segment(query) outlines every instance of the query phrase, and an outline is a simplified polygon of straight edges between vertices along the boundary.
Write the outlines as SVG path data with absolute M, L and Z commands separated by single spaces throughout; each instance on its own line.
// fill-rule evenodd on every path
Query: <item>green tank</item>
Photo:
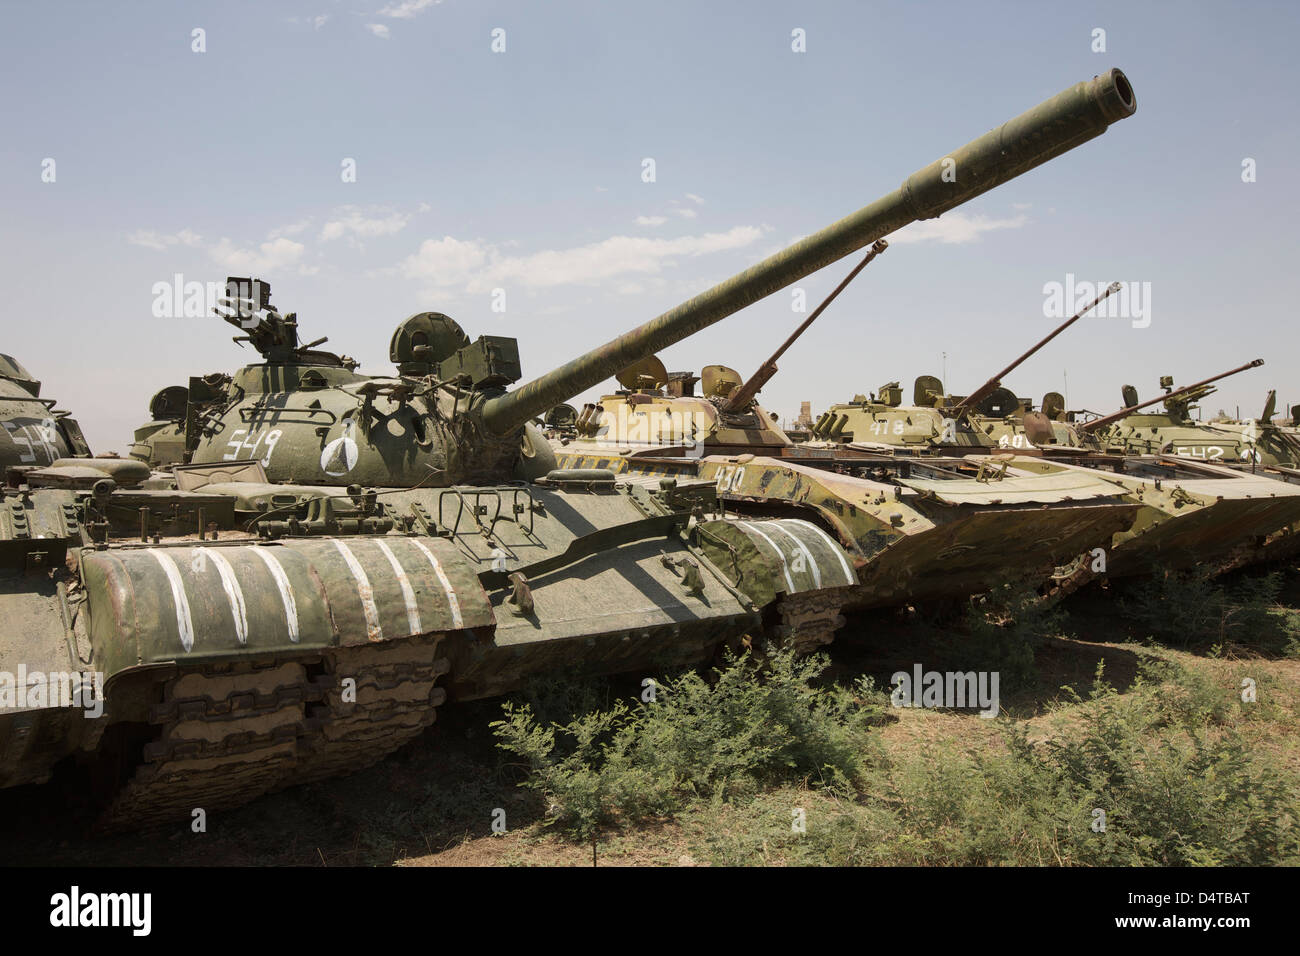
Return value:
M 50 465 L 60 459 L 90 457 L 90 452 L 78 423 L 66 412 L 55 409 L 53 400 L 40 397 L 41 385 L 17 360 L 0 353 L 0 473 L 15 465 L 20 467 Z
M 365 377 L 350 360 L 299 341 L 296 316 L 274 310 L 266 283 L 232 279 L 224 316 L 264 359 L 229 376 L 190 379 L 186 395 L 184 460 L 163 480 L 143 460 L 125 459 L 114 477 L 32 466 L 6 485 L 0 520 L 0 600 L 15 625 L 0 650 L 0 695 L 0 786 L 42 781 L 62 764 L 104 803 L 104 826 L 136 827 L 243 803 L 261 793 L 364 767 L 424 731 L 443 703 L 502 694 L 537 676 L 647 671 L 709 660 L 722 645 L 764 632 L 808 648 L 834 633 L 844 595 L 860 587 L 848 551 L 805 517 L 717 518 L 717 479 L 560 468 L 533 419 L 608 377 L 915 219 L 934 217 L 1102 133 L 1136 108 L 1128 81 L 1116 70 L 1070 89 L 909 177 L 898 190 L 637 328 L 519 387 L 523 369 L 514 339 L 485 335 L 473 340 L 440 313 L 421 313 L 401 323 L 389 346 L 397 374 Z
M 1212 381 L 1264 364 L 1261 358 L 1196 384 L 1174 389 L 1172 376 L 1163 376 L 1160 383 L 1167 393 L 1145 402 L 1139 402 L 1136 389 L 1126 385 L 1122 391 L 1126 408 L 1115 414 L 1083 424 L 1081 429 L 1095 436 L 1097 443 L 1111 453 L 1158 453 L 1225 466 L 1254 476 L 1300 485 L 1300 437 L 1293 430 L 1273 421 L 1276 405 L 1276 392 L 1269 393 L 1259 419 L 1201 422 L 1191 416 L 1196 403 L 1215 391 Z M 1275 562 L 1300 553 L 1300 518 L 1268 534 L 1261 543 L 1241 555 L 1234 566 L 1254 561 Z M 1149 413 L 1145 408 L 1161 402 L 1163 409 Z
M 187 413 L 189 409 L 189 390 L 184 386 L 167 386 L 155 394 L 150 403 L 151 420 L 135 430 L 129 454 L 132 458 L 145 462 L 151 469 L 162 469 L 187 461 Z

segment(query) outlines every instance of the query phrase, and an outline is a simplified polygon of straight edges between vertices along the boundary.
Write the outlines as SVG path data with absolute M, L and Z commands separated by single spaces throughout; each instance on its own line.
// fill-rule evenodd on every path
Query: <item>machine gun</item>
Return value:
M 247 333 L 233 338 L 236 343 L 248 342 L 271 363 L 290 363 L 299 361 L 315 347 L 328 341 L 327 337 L 322 337 L 304 345 L 299 345 L 296 313 L 280 314 L 273 309 L 270 302 L 271 286 L 264 280 L 241 277 L 228 277 L 226 281 L 226 297 L 218 301 L 227 311 L 214 307 L 213 313 Z

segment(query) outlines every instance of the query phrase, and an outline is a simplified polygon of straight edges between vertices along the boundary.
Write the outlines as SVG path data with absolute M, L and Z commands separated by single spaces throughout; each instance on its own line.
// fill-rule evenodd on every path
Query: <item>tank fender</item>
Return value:
M 697 526 L 699 544 L 706 557 L 760 608 L 774 600 L 781 594 L 790 595 L 805 591 L 855 587 L 859 584 L 851 556 L 826 531 L 809 521 L 798 519 L 749 520 L 729 518 L 705 522 Z
M 114 675 L 130 667 L 171 662 L 200 663 L 205 661 L 307 651 L 317 648 L 375 643 L 430 633 L 496 627 L 493 609 L 473 569 L 449 541 L 433 537 L 392 535 L 324 538 L 238 546 L 196 544 L 102 550 L 84 555 L 80 565 L 87 596 L 88 631 L 98 667 L 110 684 Z

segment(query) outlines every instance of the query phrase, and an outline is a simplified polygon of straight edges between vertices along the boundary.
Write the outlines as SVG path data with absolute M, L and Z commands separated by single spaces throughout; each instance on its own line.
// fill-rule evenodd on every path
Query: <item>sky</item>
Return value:
M 1088 316 L 1005 380 L 1020 396 L 1066 391 L 1070 407 L 1114 411 L 1126 382 L 1150 398 L 1164 373 L 1185 384 L 1263 356 L 1267 365 L 1223 382 L 1204 410 L 1258 414 L 1271 387 L 1283 403 L 1300 403 L 1300 357 L 1292 292 L 1300 251 L 1299 5 L 1292 3 L 1084 3 L 622 2 L 418 0 L 317 0 L 117 3 L 0 1 L 0 277 L 7 292 L 0 351 L 15 355 L 80 422 L 95 452 L 125 451 L 158 388 L 255 361 L 217 317 L 184 314 L 161 288 L 252 274 L 271 282 L 276 307 L 297 312 L 303 337 L 359 359 L 363 374 L 391 374 L 387 342 L 400 320 L 421 310 L 445 311 L 470 333 L 517 337 L 526 379 L 597 346 L 896 188 L 907 175 L 1076 82 L 1119 66 L 1133 83 L 1138 112 L 1100 137 L 942 217 L 904 229 L 784 358 L 759 400 L 786 418 L 809 400 L 815 412 L 891 381 L 945 373 L 950 392 L 967 393 L 1050 330 L 1050 284 L 1121 281 L 1142 292 L 1143 315 Z M 670 371 L 723 363 L 748 376 L 802 319 L 785 289 L 663 353 Z M 858 260 L 854 255 L 798 283 L 810 310 Z

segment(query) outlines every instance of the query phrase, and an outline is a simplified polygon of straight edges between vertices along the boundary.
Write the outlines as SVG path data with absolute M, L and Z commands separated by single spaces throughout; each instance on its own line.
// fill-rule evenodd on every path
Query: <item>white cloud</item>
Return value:
M 325 223 L 319 238 L 324 242 L 339 238 L 349 233 L 357 237 L 368 238 L 393 234 L 402 230 L 408 223 L 411 216 L 401 213 L 391 212 L 378 218 L 367 218 L 361 211 L 345 206 L 341 215 Z
M 136 245 L 155 250 L 161 250 L 178 245 L 193 247 L 198 246 L 201 242 L 201 236 L 188 229 L 182 229 L 181 231 L 171 234 L 160 233 L 152 230 L 139 230 L 126 236 L 128 244 Z
M 997 230 L 1020 228 L 1029 222 L 1028 217 L 1022 214 L 1009 219 L 996 219 L 981 215 L 970 215 L 960 212 L 952 212 L 939 218 L 912 223 L 889 236 L 890 243 L 909 243 L 936 241 L 946 244 L 962 244 L 976 241 L 984 233 Z
M 486 262 L 487 254 L 484 244 L 476 240 L 462 241 L 449 236 L 439 240 L 428 239 L 422 242 L 417 252 L 399 263 L 398 273 L 408 278 L 419 278 L 429 281 L 438 286 L 451 286 L 465 283 L 472 272 Z
M 324 24 L 332 18 L 332 14 L 322 14 L 317 16 L 303 17 L 294 16 L 282 18 L 284 21 L 292 24 L 310 24 L 314 29 L 318 30 L 322 28 Z
M 389 39 L 391 35 L 390 29 L 387 25 L 370 23 L 364 26 L 375 36 L 382 39 Z
M 403 2 L 391 3 L 379 10 L 379 15 L 399 19 L 407 19 L 412 18 L 430 6 L 440 4 L 442 0 L 401 0 Z
M 670 212 L 683 218 L 689 219 L 693 219 L 697 217 L 697 213 L 695 209 L 683 205 L 680 200 L 674 199 L 670 201 Z M 698 197 L 693 196 L 693 194 L 687 194 L 687 197 L 702 202 Z
M 635 223 L 642 226 L 658 226 L 667 222 L 666 217 L 660 216 L 636 216 Z
M 210 251 L 214 260 L 237 273 L 241 272 L 252 274 L 275 272 L 297 264 L 305 250 L 304 245 L 284 237 L 260 243 L 256 248 L 239 248 L 224 237 Z
M 299 234 L 309 227 L 311 219 L 305 219 L 300 221 L 288 224 L 271 230 L 267 236 L 267 240 L 273 240 L 283 236 Z
M 549 250 L 521 256 L 502 255 L 498 247 L 480 240 L 458 240 L 450 236 L 423 242 L 416 253 L 399 263 L 396 271 L 405 277 L 426 280 L 439 287 L 463 286 L 468 293 L 482 292 L 511 281 L 527 287 L 547 287 L 572 284 L 586 284 L 628 274 L 656 274 L 677 258 L 698 256 L 745 247 L 758 240 L 765 230 L 752 226 L 738 226 L 726 232 L 665 239 L 624 236 L 616 236 L 598 242 L 562 250 Z
M 705 199 L 695 194 L 691 193 L 686 193 L 686 197 L 698 205 L 703 204 Z

